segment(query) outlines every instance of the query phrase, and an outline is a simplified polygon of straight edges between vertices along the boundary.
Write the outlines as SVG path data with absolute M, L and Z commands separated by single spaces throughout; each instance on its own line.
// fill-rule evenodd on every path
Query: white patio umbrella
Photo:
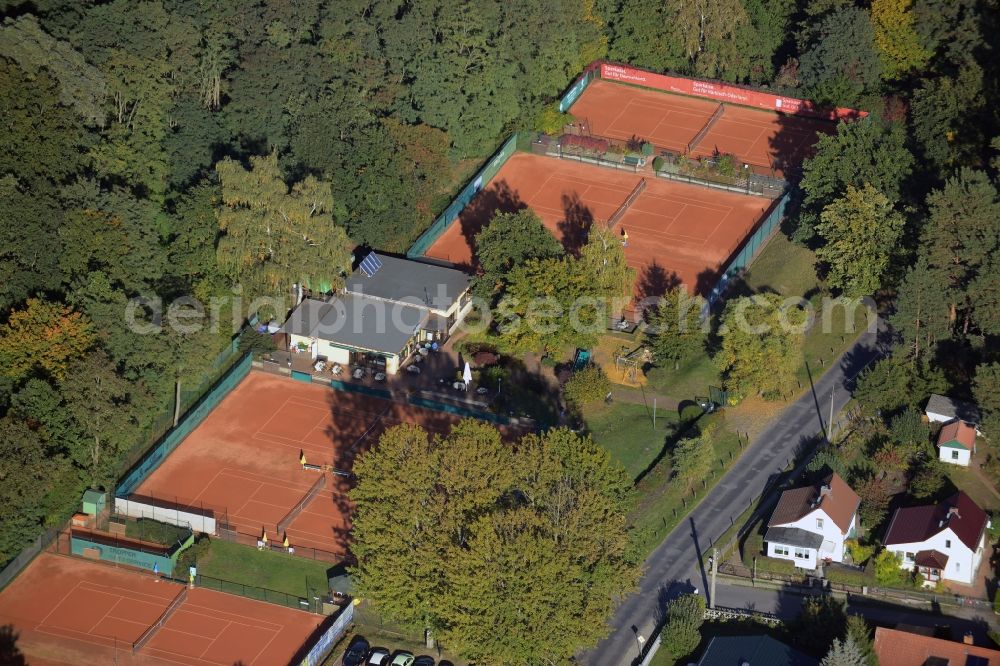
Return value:
M 470 364 L 466 360 L 463 373 L 463 380 L 465 384 L 466 390 L 467 390 L 473 378 L 471 369 Z
M 313 340 L 310 346 L 311 360 L 316 361 L 318 357 L 318 340 Z

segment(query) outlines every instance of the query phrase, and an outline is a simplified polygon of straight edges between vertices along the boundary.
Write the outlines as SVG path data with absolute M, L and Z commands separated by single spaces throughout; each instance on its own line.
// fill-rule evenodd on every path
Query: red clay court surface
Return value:
M 719 102 L 635 87 L 598 79 L 592 82 L 569 110 L 580 121 L 587 120 L 591 134 L 623 140 L 638 137 L 677 153 L 686 153 L 688 144 L 706 124 L 719 106 Z M 710 155 L 716 150 L 734 155 L 741 161 L 755 166 L 758 173 L 769 172 L 772 167 L 779 174 L 786 165 L 797 166 L 809 155 L 817 139 L 817 132 L 834 133 L 837 126 L 831 122 L 727 104 L 724 113 L 692 152 L 695 157 Z
M 96 666 L 142 664 L 154 666 L 213 666 L 237 664 L 265 666 L 288 663 L 322 621 L 322 616 L 195 587 L 147 643 L 132 655 L 132 644 L 158 619 L 184 588 L 179 584 L 164 581 L 156 582 L 150 574 L 44 552 L 0 594 L 0 626 L 10 624 L 18 635 L 17 646 L 31 666 Z
M 374 444 L 386 427 L 400 423 L 419 423 L 431 432 L 444 432 L 460 420 L 458 416 L 334 389 L 324 385 L 298 382 L 285 377 L 252 371 L 136 490 L 136 495 L 228 512 L 228 522 L 243 534 L 258 535 L 265 529 L 270 539 L 280 539 L 275 526 L 303 498 L 321 473 L 302 470 L 299 460 L 302 451 L 310 464 L 329 464 L 348 471 L 356 454 Z M 291 546 L 317 549 L 338 556 L 346 552 L 351 506 L 346 496 L 347 485 L 342 477 L 327 472 L 327 485 L 288 526 L 287 533 Z
M 497 209 L 515 210 L 528 205 L 543 219 L 544 225 L 571 247 L 593 220 L 607 220 L 625 200 L 643 176 L 647 186 L 615 228 L 627 230 L 629 240 L 625 252 L 628 264 L 637 270 L 637 295 L 652 295 L 677 281 L 705 294 L 714 282 L 717 273 L 774 202 L 764 198 L 748 196 L 557 158 L 518 153 L 510 158 L 486 189 L 473 201 L 427 251 L 426 256 L 469 266 L 473 265 L 474 237 Z

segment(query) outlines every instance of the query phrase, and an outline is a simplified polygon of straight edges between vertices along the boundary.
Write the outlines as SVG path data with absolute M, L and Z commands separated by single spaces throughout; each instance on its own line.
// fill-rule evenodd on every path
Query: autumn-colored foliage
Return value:
M 0 364 L 4 375 L 15 380 L 21 379 L 37 367 L 58 380 L 65 378 L 68 365 L 81 356 L 93 345 L 95 337 L 91 323 L 83 314 L 73 311 L 70 307 L 33 298 L 28 300 L 23 309 L 12 311 L 6 324 L 0 327 Z

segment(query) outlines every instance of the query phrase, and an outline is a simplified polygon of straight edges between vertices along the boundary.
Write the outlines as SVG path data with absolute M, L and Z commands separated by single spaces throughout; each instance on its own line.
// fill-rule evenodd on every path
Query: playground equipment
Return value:
M 632 383 L 637 383 L 640 364 L 644 364 L 651 361 L 652 357 L 651 352 L 646 348 L 641 346 L 631 351 L 624 345 L 618 349 L 615 355 L 616 370 L 622 372 L 622 379 L 627 380 Z
M 578 348 L 575 354 L 573 366 L 573 371 L 576 372 L 587 366 L 591 361 L 591 352 L 592 351 Z

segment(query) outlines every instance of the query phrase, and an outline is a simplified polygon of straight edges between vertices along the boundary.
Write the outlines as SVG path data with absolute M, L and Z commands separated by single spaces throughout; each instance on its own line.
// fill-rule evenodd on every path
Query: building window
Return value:
M 789 550 L 787 546 L 773 545 L 772 550 L 773 554 L 778 555 L 786 556 L 789 554 Z
M 952 460 L 958 460 L 959 456 L 959 452 L 954 450 L 951 452 L 951 456 Z
M 797 559 L 808 559 L 809 555 L 807 551 L 797 548 L 796 548 L 793 556 Z
M 905 562 L 910 563 L 914 562 L 915 558 L 915 553 L 914 553 L 909 552 L 905 553 Z
M 945 547 L 946 549 L 950 549 L 951 547 L 951 540 L 945 540 Z
M 824 525 L 824 520 L 821 518 L 817 518 L 816 521 L 816 528 L 822 530 Z
M 960 570 L 960 564 L 961 563 L 957 562 L 955 564 L 955 570 L 957 574 Z

